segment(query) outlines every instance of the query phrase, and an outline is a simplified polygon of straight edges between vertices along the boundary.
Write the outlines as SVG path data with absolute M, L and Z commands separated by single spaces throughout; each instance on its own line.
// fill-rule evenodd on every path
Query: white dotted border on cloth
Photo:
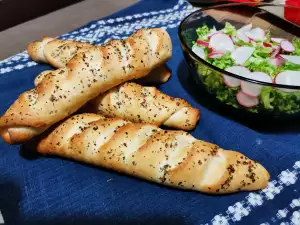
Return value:
M 296 161 L 291 171 L 288 169 L 283 171 L 278 175 L 278 179 L 270 182 L 266 188 L 262 190 L 257 193 L 251 193 L 246 196 L 244 200 L 237 202 L 233 206 L 229 206 L 225 214 L 221 214 L 215 215 L 213 219 L 205 225 L 211 224 L 216 225 L 227 225 L 231 222 L 236 222 L 241 221 L 243 217 L 247 216 L 256 208 L 263 205 L 263 202 L 273 200 L 276 196 L 280 194 L 285 187 L 295 184 L 297 180 L 300 173 L 300 161 Z
M 159 17 L 155 17 L 147 19 L 138 20 L 132 23 L 127 23 L 116 25 L 111 26 L 109 25 L 101 27 L 80 35 L 76 34 L 71 34 L 68 36 L 62 37 L 62 39 L 68 39 L 80 41 L 85 42 L 89 42 L 95 44 L 103 44 L 103 38 L 107 36 L 107 39 L 120 39 L 128 36 L 135 31 L 142 28 L 146 28 L 159 26 L 167 29 L 170 28 L 176 28 L 179 24 L 182 19 L 195 10 L 192 6 L 185 6 L 181 11 L 175 12 L 171 14 L 161 15 Z
M 300 198 L 295 198 L 297 199 L 293 199 L 290 204 L 286 207 L 277 211 L 276 216 L 273 217 L 272 216 L 271 221 L 260 224 L 261 225 L 269 225 L 273 224 L 288 225 L 299 225 L 300 223 Z M 288 216 L 290 220 L 289 222 L 285 221 L 284 220 L 288 218 Z

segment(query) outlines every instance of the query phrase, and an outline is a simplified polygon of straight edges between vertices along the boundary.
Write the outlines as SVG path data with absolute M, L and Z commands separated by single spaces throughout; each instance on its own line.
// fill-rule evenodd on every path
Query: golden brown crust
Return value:
M 37 41 L 29 44 L 27 48 L 27 51 L 30 56 L 32 59 L 33 60 L 37 62 L 47 63 L 47 59 L 45 58 L 44 51 L 44 47 L 47 43 L 52 41 L 55 38 L 47 37 L 43 37 L 42 41 Z
M 161 92 L 156 87 L 144 87 L 135 83 L 130 82 L 119 85 L 89 102 L 86 108 L 87 112 L 98 113 L 108 117 L 118 117 L 133 122 L 154 124 L 158 126 L 164 125 L 173 128 L 185 130 L 190 130 L 194 129 L 200 117 L 200 111 L 192 106 L 183 99 L 171 97 Z
M 10 129 L 9 134 L 11 143 L 17 142 L 15 133 L 17 130 L 11 128 L 18 127 L 24 127 L 22 132 L 27 136 L 26 140 L 36 135 L 40 131 L 65 118 L 75 112 L 87 102 L 105 91 L 126 81 L 139 78 L 147 75 L 150 71 L 163 63 L 171 57 L 172 47 L 170 37 L 166 31 L 158 28 L 152 29 L 143 29 L 138 31 L 126 40 L 115 41 L 106 46 L 92 47 L 82 54 L 78 54 L 68 63 L 67 67 L 59 69 L 46 75 L 36 88 L 22 94 L 20 96 L 0 119 L 0 130 L 5 133 Z M 7 136 L 8 134 L 1 135 Z
M 47 70 L 42 72 L 35 78 L 34 83 L 35 84 L 33 85 L 38 86 L 39 82 L 40 84 L 41 82 L 46 76 L 47 75 L 53 72 L 55 72 L 51 70 Z
M 78 132 L 84 129 L 90 125 L 88 124 L 98 120 L 105 119 L 103 116 L 95 114 L 91 114 L 85 113 L 87 114 L 81 114 L 75 115 L 71 117 L 65 121 L 58 127 L 55 130 L 52 134 L 48 139 L 48 145 L 52 147 L 50 152 L 45 151 L 42 153 L 51 153 L 51 151 L 62 152 L 66 150 L 62 150 L 63 147 L 65 142 L 67 141 L 72 137 Z M 39 145 L 43 145 L 44 140 L 43 139 Z M 59 135 L 64 132 L 64 136 Z M 46 150 L 48 149 L 43 149 Z
M 140 84 L 158 84 L 165 83 L 169 80 L 171 76 L 171 72 L 167 66 L 163 65 L 161 66 L 156 68 L 148 74 L 148 75 L 137 80 L 136 82 Z
M 120 119 L 114 118 L 103 118 L 102 116 L 90 114 L 81 114 L 70 118 L 59 126 L 46 138 L 39 144 L 38 151 L 43 154 L 51 154 L 69 158 L 118 171 L 159 183 L 179 188 L 190 189 L 213 194 L 231 193 L 244 190 L 247 191 L 261 189 L 267 185 L 269 178 L 269 174 L 264 167 L 248 158 L 240 153 L 233 151 L 227 151 L 220 148 L 216 145 L 195 139 L 189 134 L 183 131 L 166 131 L 161 129 L 154 125 L 130 123 Z M 78 124 L 84 124 L 83 128 L 78 130 Z M 94 118 L 89 123 L 86 118 Z
M 62 40 L 46 37 L 45 37 L 39 42 L 34 42 L 29 44 L 27 50 L 29 55 L 33 60 L 37 62 L 48 63 L 53 66 L 57 68 L 61 68 L 65 67 L 68 63 L 75 55 L 84 53 L 90 48 L 95 47 L 89 43 L 75 41 L 69 40 Z M 171 75 L 171 71 L 164 65 L 160 66 L 152 71 L 146 76 L 137 80 L 138 83 L 144 84 L 148 84 L 163 83 L 167 82 Z M 106 46 L 111 44 L 117 40 L 112 40 L 106 44 Z
M 48 63 L 57 68 L 61 68 L 66 66 L 69 61 L 77 54 L 84 52 L 90 48 L 95 46 L 88 43 L 74 41 L 68 40 L 61 40 L 55 39 L 46 44 L 44 48 L 44 53 L 46 60 L 47 58 Z

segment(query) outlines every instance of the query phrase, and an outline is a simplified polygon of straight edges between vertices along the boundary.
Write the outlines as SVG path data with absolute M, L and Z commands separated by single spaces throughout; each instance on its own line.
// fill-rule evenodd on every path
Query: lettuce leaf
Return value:
M 243 65 L 245 66 L 252 72 L 263 72 L 269 75 L 273 78 L 279 73 L 280 69 L 275 66 L 271 65 L 268 61 L 268 60 L 261 57 L 257 58 L 253 57 L 249 57 L 251 58 Z
M 268 58 L 270 57 L 270 53 L 274 50 L 273 49 L 269 47 L 265 47 L 258 45 L 255 48 L 255 50 L 253 54 L 254 57 L 259 58 Z
M 225 26 L 222 30 L 225 34 L 229 35 L 236 36 L 236 32 L 237 32 L 236 28 L 232 25 L 230 23 L 226 22 L 225 25 Z
M 296 71 L 300 70 L 300 65 L 294 64 L 290 62 L 288 62 L 286 61 L 284 65 L 280 67 L 280 72 L 282 71 L 291 70 Z
M 234 66 L 235 63 L 230 54 L 232 53 L 228 52 L 225 55 L 219 58 L 216 58 L 206 59 L 206 61 L 215 66 L 221 69 L 225 69 L 229 67 Z
M 300 92 L 293 92 L 293 93 L 281 91 L 282 90 L 271 88 L 273 87 L 265 87 L 261 89 L 260 99 L 265 109 L 273 110 L 273 111 L 282 113 L 282 112 L 291 114 L 292 113 L 299 112 L 300 110 Z
M 271 105 L 272 101 L 273 103 L 274 97 L 271 96 L 272 88 L 270 87 L 265 87 L 261 89 L 260 100 L 262 101 L 263 105 L 266 109 L 272 109 L 274 108 L 272 104 Z
M 211 31 L 209 27 L 207 25 L 203 25 L 203 26 L 196 29 L 196 32 L 198 36 L 198 41 L 199 39 L 204 41 L 207 40 L 207 36 L 210 32 Z M 214 27 L 213 29 L 215 29 Z
M 300 53 L 300 39 L 296 39 L 292 41 L 292 43 L 295 47 L 296 49 L 297 50 L 293 52 L 292 55 L 298 55 L 299 57 Z
M 270 30 L 266 30 L 265 33 L 265 38 L 264 42 L 270 43 L 270 37 L 271 39 L 270 34 Z
M 238 40 L 235 42 L 235 46 L 236 48 L 240 46 L 245 46 L 254 47 L 255 49 L 255 47 L 252 43 L 248 42 L 244 42 L 243 40 Z
M 226 104 L 238 108 L 240 107 L 236 99 L 236 95 L 239 90 L 239 87 L 235 88 L 228 88 L 224 83 L 222 76 L 219 72 L 215 71 L 200 63 L 198 63 L 197 66 L 197 73 L 200 78 L 207 89 L 210 92 L 215 94 L 217 99 Z M 254 107 L 252 110 L 256 110 Z
M 269 63 L 269 55 L 272 51 L 272 49 L 270 48 L 266 48 L 261 46 L 257 46 L 256 45 L 255 50 L 251 57 L 245 62 L 244 66 L 248 68 L 251 72 L 262 72 L 266 73 L 272 77 L 273 79 L 276 75 L 280 70 L 275 66 Z

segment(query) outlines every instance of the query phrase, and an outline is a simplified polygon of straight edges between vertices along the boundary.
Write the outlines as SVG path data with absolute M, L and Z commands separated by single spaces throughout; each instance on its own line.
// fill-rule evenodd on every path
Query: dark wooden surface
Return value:
M 54 11 L 81 1 L 83 0 L 0 0 L 0 32 L 6 29 L 24 22 L 38 17 Z
M 35 40 L 40 40 L 42 36 L 48 36 L 55 37 L 73 30 L 84 25 L 92 20 L 98 19 L 106 16 L 119 10 L 127 7 L 139 1 L 140 0 L 85 0 L 78 3 L 60 9 L 15 26 L 0 32 L 0 44 L 1 48 L 0 55 L 0 61 L 19 52 L 24 51 L 29 43 Z M 39 4 L 43 4 L 44 1 L 58 1 L 56 0 L 39 0 Z M 2 25 L 5 21 L 0 13 L 2 19 L 0 23 Z M 63 2 L 67 0 L 59 0 Z M 28 1 L 26 0 L 18 0 L 21 1 Z M 11 14 L 14 15 L 13 11 Z M 1 9 L 1 2 L 0 7 Z

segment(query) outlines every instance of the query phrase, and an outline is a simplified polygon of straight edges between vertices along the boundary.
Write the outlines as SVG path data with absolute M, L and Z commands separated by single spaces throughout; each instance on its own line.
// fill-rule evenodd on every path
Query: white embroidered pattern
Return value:
M 289 225 L 296 225 L 300 224 L 300 216 L 298 207 L 299 209 L 300 207 L 300 198 L 296 198 L 298 199 L 293 199 L 290 204 L 286 207 L 277 211 L 276 216 L 270 218 L 271 221 L 263 223 L 263 224 L 267 224 L 269 225 L 274 224 L 278 224 L 280 223 L 282 225 L 288 224 Z M 289 218 L 290 220 L 290 222 L 285 221 L 281 221 Z
M 291 224 L 294 225 L 299 225 L 300 223 L 300 210 L 296 210 L 298 211 L 294 211 L 292 215 L 290 221 L 291 219 Z
M 105 20 L 94 21 L 88 26 L 63 35 L 58 38 L 63 39 L 68 39 L 85 42 L 90 42 L 97 45 L 102 44 L 111 39 L 120 39 L 125 38 L 135 31 L 144 27 L 161 27 L 168 29 L 176 28 L 182 19 L 195 10 L 186 0 L 178 0 L 177 4 L 170 9 L 141 13 L 117 18 L 113 18 Z M 25 51 L 2 61 L 0 61 L 0 74 L 8 73 L 9 72 L 19 70 L 37 65 L 37 64 L 30 59 L 26 51 Z
M 0 224 L 4 224 L 4 220 L 1 212 L 0 210 Z
M 257 193 L 252 193 L 248 194 L 244 200 L 237 202 L 233 205 L 229 206 L 225 214 L 219 214 L 214 217 L 208 224 L 219 225 L 229 224 L 233 222 L 241 221 L 243 217 L 247 216 L 256 208 L 260 206 L 265 202 L 274 199 L 276 195 L 280 194 L 284 187 L 289 186 L 295 184 L 297 180 L 300 173 L 300 161 L 298 161 L 294 164 L 292 172 L 288 169 L 283 171 L 278 175 L 278 179 L 270 182 L 266 188 L 262 190 Z M 289 207 L 298 207 L 300 204 L 300 199 L 294 199 Z M 283 210 L 277 212 L 278 218 L 279 216 L 283 217 L 287 211 L 283 209 Z M 293 218 L 294 221 L 298 221 L 298 213 Z M 265 225 L 270 223 L 264 223 Z

